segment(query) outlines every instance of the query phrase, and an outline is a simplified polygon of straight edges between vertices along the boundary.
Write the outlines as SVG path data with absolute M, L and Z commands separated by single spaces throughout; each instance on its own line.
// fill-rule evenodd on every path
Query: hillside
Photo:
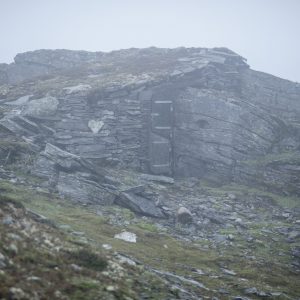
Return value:
M 242 57 L 227 48 L 132 49 L 107 53 L 64 50 L 39 50 L 16 55 L 14 63 L 0 66 L 0 298 L 9 299 L 259 299 L 298 299 L 300 294 L 298 283 L 300 268 L 300 84 L 252 70 Z M 121 240 L 124 233 L 131 241 Z

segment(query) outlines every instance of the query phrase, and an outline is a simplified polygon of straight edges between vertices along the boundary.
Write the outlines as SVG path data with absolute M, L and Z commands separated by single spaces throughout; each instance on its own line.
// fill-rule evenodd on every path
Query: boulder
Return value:
M 61 196 L 69 197 L 72 200 L 83 203 L 92 203 L 108 205 L 114 203 L 116 192 L 116 185 L 119 183 L 113 182 L 111 178 L 107 177 L 103 174 L 93 165 L 88 161 L 76 155 L 63 150 L 53 145 L 48 143 L 43 151 L 36 160 L 32 173 L 47 180 L 48 186 L 59 192 Z
M 127 242 L 133 243 L 137 243 L 136 242 L 137 237 L 135 233 L 130 232 L 126 231 L 124 231 L 118 234 L 115 234 L 114 238 L 123 240 Z
M 183 224 L 189 224 L 193 222 L 193 218 L 191 213 L 188 209 L 184 207 L 180 207 L 178 210 L 176 215 L 177 221 Z
M 60 195 L 64 197 L 67 197 L 74 201 L 82 203 L 89 203 L 105 205 L 110 205 L 114 203 L 115 197 L 114 193 L 100 185 L 94 181 L 84 178 L 83 174 L 79 173 L 71 174 L 60 172 L 58 180 L 57 189 Z
M 154 201 L 153 199 L 149 199 L 144 197 L 139 194 L 134 194 L 133 192 L 127 191 L 129 192 L 121 192 L 119 196 L 116 199 L 116 204 L 129 209 L 136 213 L 147 216 L 159 218 L 164 218 L 165 216 L 160 208 L 156 206 Z

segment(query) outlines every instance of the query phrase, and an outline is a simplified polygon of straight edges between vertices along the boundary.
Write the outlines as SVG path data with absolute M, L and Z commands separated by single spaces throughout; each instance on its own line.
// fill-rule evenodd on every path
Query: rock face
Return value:
M 190 176 L 222 182 L 234 182 L 258 185 L 287 194 L 300 194 L 300 85 L 274 76 L 251 70 L 242 57 L 225 48 L 184 48 L 168 49 L 148 48 L 116 51 L 110 53 L 57 50 L 41 50 L 17 55 L 13 64 L 0 66 L 0 102 L 3 113 L 0 123 L 3 128 L 34 143 L 43 149 L 49 143 L 92 164 L 96 170 L 97 166 L 112 165 L 139 170 L 143 172 L 172 177 L 183 177 Z M 85 171 L 74 171 L 58 164 L 62 169 L 59 174 L 59 189 L 67 194 L 69 183 L 81 181 L 80 190 L 90 190 L 89 196 L 93 200 L 98 188 L 84 176 Z M 48 150 L 41 155 L 43 161 Z M 46 171 L 42 162 L 40 170 Z
M 80 157 L 62 150 L 51 144 L 46 144 L 45 150 L 40 154 L 35 163 L 32 173 L 46 179 L 50 188 L 56 188 L 60 195 L 71 199 L 81 203 L 88 203 L 111 204 L 115 201 L 115 191 L 104 185 L 110 182 L 109 181 L 104 174 L 99 173 L 91 164 Z
M 57 99 L 54 97 L 44 97 L 44 98 L 33 100 L 27 102 L 22 112 L 22 115 L 34 117 L 38 118 L 39 117 L 45 117 L 55 115 L 59 103 Z

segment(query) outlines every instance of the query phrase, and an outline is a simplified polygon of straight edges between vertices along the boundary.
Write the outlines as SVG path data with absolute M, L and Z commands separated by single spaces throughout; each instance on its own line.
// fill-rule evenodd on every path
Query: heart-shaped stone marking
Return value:
M 100 120 L 91 120 L 88 122 L 88 126 L 94 134 L 98 133 L 102 128 L 104 126 L 104 122 Z

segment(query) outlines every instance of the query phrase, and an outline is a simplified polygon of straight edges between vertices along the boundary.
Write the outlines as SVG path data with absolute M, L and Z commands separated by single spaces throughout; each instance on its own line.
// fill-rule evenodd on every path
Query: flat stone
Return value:
M 129 188 L 123 189 L 122 192 L 129 193 L 140 194 L 145 192 L 145 187 L 146 189 L 145 185 L 137 185 L 139 186 L 134 186 Z
M 233 276 L 237 275 L 236 272 L 232 271 L 234 270 L 224 269 L 223 267 L 222 271 L 224 274 Z
M 136 264 L 136 262 L 129 258 L 123 255 L 119 255 L 121 254 L 117 255 L 117 257 L 121 264 L 127 264 L 133 266 L 137 265 Z
M 31 96 L 32 98 L 32 95 L 25 95 L 27 96 L 23 96 L 14 101 L 10 101 L 5 103 L 5 104 L 10 105 L 20 106 L 25 105 L 29 100 Z
M 252 288 L 248 288 L 244 290 L 244 293 L 248 295 L 253 294 L 257 294 L 258 292 L 258 290 L 254 287 L 250 287 Z
M 102 244 L 102 248 L 106 249 L 107 250 L 111 250 L 112 248 L 113 247 L 109 244 Z
M 114 193 L 110 192 L 105 188 L 96 182 L 88 179 L 84 177 L 84 173 L 77 173 L 71 174 L 73 173 L 60 172 L 58 178 L 57 189 L 60 195 L 63 196 L 68 197 L 72 200 L 76 202 L 83 203 L 94 203 L 99 204 L 110 205 L 114 202 L 115 198 Z
M 115 203 L 121 206 L 129 209 L 136 213 L 147 216 L 155 217 L 160 218 L 165 218 L 165 216 L 160 208 L 156 206 L 154 201 L 150 199 L 144 197 L 138 194 L 131 193 L 125 192 L 121 192 L 119 196 L 116 198 Z
M 118 234 L 116 234 L 115 233 L 114 238 L 123 240 L 127 242 L 134 243 L 136 243 L 137 238 L 136 234 L 131 232 L 125 231 Z
M 79 84 L 79 85 L 67 87 L 63 88 L 63 90 L 65 90 L 67 94 L 71 94 L 80 92 L 89 90 L 90 88 L 91 90 L 91 86 L 87 84 Z
M 170 177 L 164 176 L 155 175 L 147 174 L 143 174 L 139 177 L 142 179 L 148 181 L 155 181 L 157 182 L 170 184 L 174 184 L 174 179 Z

